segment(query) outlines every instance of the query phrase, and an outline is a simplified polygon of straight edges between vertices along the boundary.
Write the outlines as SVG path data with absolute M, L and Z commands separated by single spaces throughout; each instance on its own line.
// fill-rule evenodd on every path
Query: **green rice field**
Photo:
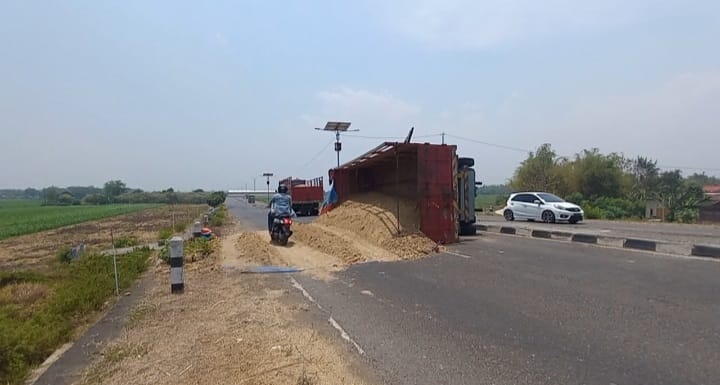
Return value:
M 101 219 L 161 206 L 160 204 L 124 204 L 93 206 L 88 205 L 74 206 L 41 206 L 41 201 L 31 200 L 0 200 L 0 240 L 15 236 L 33 233 L 52 229 L 83 222 Z

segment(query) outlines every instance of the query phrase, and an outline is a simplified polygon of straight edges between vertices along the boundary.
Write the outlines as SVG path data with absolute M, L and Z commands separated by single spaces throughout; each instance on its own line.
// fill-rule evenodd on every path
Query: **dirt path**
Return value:
M 231 230 L 226 228 L 216 259 L 198 262 L 188 266 L 185 273 L 186 291 L 183 295 L 169 295 L 166 266 L 159 267 L 156 272 L 154 285 L 140 305 L 131 312 L 125 333 L 104 349 L 104 353 L 84 375 L 82 384 L 277 384 L 365 384 L 357 358 L 341 340 L 334 335 L 314 307 L 307 304 L 298 292 L 289 286 L 286 275 L 240 274 L 240 267 L 261 263 L 285 264 L 302 264 L 316 270 L 322 265 L 326 272 L 332 269 L 332 261 L 299 244 L 278 250 L 258 232 L 243 232 L 236 226 Z

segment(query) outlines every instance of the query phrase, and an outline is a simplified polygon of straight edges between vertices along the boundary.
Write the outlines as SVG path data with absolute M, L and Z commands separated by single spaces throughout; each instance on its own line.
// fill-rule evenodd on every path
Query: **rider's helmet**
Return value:
M 278 193 L 285 194 L 287 194 L 288 190 L 287 186 L 283 184 L 281 184 L 278 188 Z

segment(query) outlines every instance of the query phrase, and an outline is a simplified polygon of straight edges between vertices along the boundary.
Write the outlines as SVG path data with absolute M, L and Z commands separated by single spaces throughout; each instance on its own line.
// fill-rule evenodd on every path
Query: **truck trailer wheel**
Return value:
M 469 224 L 465 225 L 460 225 L 459 235 L 464 236 L 472 236 L 477 234 L 477 229 L 475 225 L 473 224 Z
M 458 158 L 458 166 L 460 170 L 466 166 L 469 168 L 474 166 L 475 162 L 474 163 L 474 158 L 466 158 L 460 157 L 462 158 Z

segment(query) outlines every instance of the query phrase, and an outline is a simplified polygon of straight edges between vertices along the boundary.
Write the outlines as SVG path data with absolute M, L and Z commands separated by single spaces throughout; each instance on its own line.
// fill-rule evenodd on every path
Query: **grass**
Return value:
M 0 200 L 0 240 L 16 236 L 54 229 L 65 226 L 134 212 L 161 206 L 160 204 L 119 204 L 95 206 L 41 206 L 41 201 L 23 200 Z
M 23 271 L 0 271 L 0 384 L 22 384 L 30 370 L 41 363 L 56 349 L 64 343 L 70 341 L 77 328 L 91 320 L 95 313 L 102 309 L 107 299 L 113 296 L 115 289 L 112 258 L 98 255 L 86 255 L 78 260 L 68 263 L 57 263 L 48 274 Z M 148 259 L 152 252 L 146 248 L 118 257 L 119 286 L 122 290 L 129 287 L 147 267 Z
M 122 248 L 136 246 L 140 243 L 139 242 L 137 238 L 131 236 L 127 236 L 125 237 L 121 237 L 114 239 L 113 246 L 116 248 Z
M 210 220 L 212 226 L 222 226 L 224 223 L 226 219 L 227 215 L 227 209 L 225 205 L 221 203 L 221 205 L 217 207 L 215 212 L 211 215 Z
M 500 204 L 497 203 L 498 198 L 504 196 L 493 194 L 486 194 L 484 195 L 477 195 L 475 203 L 476 208 L 499 207 L 504 206 L 504 201 Z

